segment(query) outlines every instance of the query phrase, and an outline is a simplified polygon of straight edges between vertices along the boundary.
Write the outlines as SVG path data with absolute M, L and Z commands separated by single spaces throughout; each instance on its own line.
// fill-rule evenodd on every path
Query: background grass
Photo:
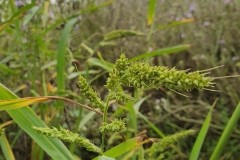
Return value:
M 79 91 L 76 84 L 78 71 L 85 76 L 103 98 L 106 92 L 103 88 L 109 69 L 121 52 L 125 52 L 128 57 L 132 58 L 143 53 L 157 53 L 160 49 L 185 44 L 191 44 L 190 48 L 179 53 L 162 55 L 148 60 L 155 65 L 163 65 L 180 69 L 200 70 L 223 65 L 224 67 L 211 71 L 211 75 L 215 77 L 239 74 L 240 66 L 239 50 L 240 46 L 238 42 L 240 35 L 240 23 L 237 19 L 240 15 L 240 2 L 236 0 L 228 1 L 213 1 L 209 0 L 203 1 L 178 0 L 168 1 L 150 1 L 153 7 L 148 10 L 148 1 L 121 0 L 117 1 L 107 1 L 101 0 L 60 2 L 53 4 L 47 1 L 35 1 L 31 4 L 23 1 L 3 0 L 0 4 L 0 39 L 0 82 L 11 89 L 20 97 L 44 95 L 56 95 L 59 90 L 64 91 L 61 95 L 84 103 L 84 99 L 79 96 Z M 216 89 L 222 92 L 198 91 L 191 91 L 190 99 L 164 89 L 158 91 L 149 91 L 140 97 L 150 96 L 139 106 L 139 112 L 145 116 L 149 122 L 136 116 L 136 113 L 132 112 L 136 118 L 130 122 L 139 127 L 132 132 L 140 132 L 147 128 L 149 137 L 159 137 L 155 127 L 165 134 L 172 134 L 180 130 L 193 128 L 200 129 L 213 102 L 219 98 L 212 112 L 212 120 L 200 154 L 200 159 L 209 159 L 225 126 L 239 101 L 240 92 L 238 88 L 239 78 L 216 80 Z M 99 145 L 99 136 L 96 130 L 100 123 L 95 115 L 64 103 L 64 111 L 59 113 L 56 107 L 60 103 L 50 102 L 39 105 L 40 107 L 33 106 L 34 110 L 46 124 L 55 126 L 60 125 L 82 134 Z M 31 139 L 14 124 L 7 127 L 5 132 L 16 159 L 30 159 L 34 151 Z M 238 126 L 233 131 L 220 159 L 237 159 L 240 150 Z M 170 159 L 185 159 L 189 156 L 196 137 L 190 137 L 187 141 L 176 144 L 177 149 L 167 151 Z M 119 29 L 131 30 L 144 33 L 144 36 L 138 36 L 121 38 L 111 41 L 104 41 L 104 37 L 109 33 Z M 71 151 L 85 159 L 90 158 L 89 153 L 78 147 L 71 145 Z M 5 112 L 0 112 L 0 120 L 2 124 L 11 119 Z M 69 26 L 70 21 L 74 18 L 78 19 L 68 33 L 64 32 Z M 154 130 L 150 129 L 149 121 L 155 124 Z M 44 159 L 47 155 L 38 154 L 39 159 Z M 109 140 L 109 148 L 116 143 Z M 111 137 L 116 140 L 120 137 Z M 88 121 L 84 121 L 87 117 Z

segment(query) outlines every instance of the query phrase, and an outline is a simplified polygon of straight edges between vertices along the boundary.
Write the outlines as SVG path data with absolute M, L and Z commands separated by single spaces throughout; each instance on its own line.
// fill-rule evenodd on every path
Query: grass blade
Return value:
M 15 158 L 9 143 L 4 133 L 0 133 L 1 134 L 0 137 L 0 143 L 2 150 L 3 153 L 6 159 L 7 160 L 15 160 Z M 4 132 L 3 130 L 2 132 Z
M 199 156 L 200 152 L 201 149 L 203 144 L 209 128 L 211 122 L 212 116 L 212 112 L 214 105 L 215 107 L 216 102 L 217 101 L 215 101 L 210 110 L 204 122 L 198 135 L 191 152 L 189 160 L 197 160 Z
M 24 16 L 25 11 L 26 12 L 33 7 L 34 7 L 34 6 L 33 2 L 32 4 L 29 4 L 25 6 L 20 9 L 15 13 L 13 15 L 10 19 L 6 21 L 1 24 L 0 25 L 0 32 L 10 25 L 10 24 L 15 23 L 13 22 Z
M 90 65 L 98 66 L 104 69 L 109 72 L 112 71 L 113 65 L 112 63 L 102 60 L 95 58 L 90 58 L 89 57 L 88 62 Z
M 7 110 L 7 112 L 18 125 L 37 143 L 41 146 L 41 148 L 47 152 L 53 159 L 70 160 L 74 159 L 73 158 L 70 152 L 60 140 L 55 139 L 40 135 L 33 130 L 31 126 L 43 127 L 47 127 L 47 125 L 35 114 L 31 108 L 27 107 L 22 107 L 24 108 L 17 109 Z M 0 82 L 0 98 L 1 100 L 8 99 L 14 99 L 18 98 L 17 96 L 8 89 L 2 84 Z
M 140 142 L 140 137 L 136 137 L 131 139 L 130 139 L 114 147 L 103 153 L 103 155 L 113 158 L 115 158 L 122 155 L 123 154 L 129 151 L 137 149 L 138 147 L 147 142 L 141 141 Z M 101 156 L 99 156 L 93 159 L 94 160 L 99 160 L 97 159 Z
M 167 24 L 161 25 L 160 24 L 157 28 L 157 30 L 161 30 L 168 29 L 174 27 L 175 27 L 186 24 L 194 22 L 194 19 L 192 18 L 185 18 L 187 19 L 183 19 L 178 21 L 174 21 Z
M 62 32 L 59 44 L 58 43 L 57 56 L 57 83 L 58 91 L 59 93 L 65 90 L 65 75 L 64 77 L 65 72 L 66 62 L 65 63 L 66 57 L 66 48 L 71 31 L 75 23 L 77 22 L 78 18 L 73 18 L 68 21 L 63 31 Z
M 167 48 L 159 49 L 151 52 L 147 52 L 134 57 L 131 59 L 129 60 L 134 61 L 139 60 L 152 57 L 157 56 L 168 54 L 176 53 L 182 51 L 186 50 L 190 48 L 190 45 L 188 44 L 182 44 L 184 45 L 179 45 Z
M 230 137 L 233 130 L 236 126 L 238 121 L 239 121 L 240 115 L 240 101 L 236 108 L 230 119 L 221 136 L 220 139 L 217 144 L 216 148 L 215 148 L 213 153 L 210 159 L 211 160 L 218 160 L 229 138 Z
M 156 10 L 157 0 L 149 0 L 148 5 L 147 20 L 147 22 L 149 26 L 152 25 L 152 24 L 154 20 Z
M 37 98 L 31 97 L 27 97 L 29 98 L 23 98 L 8 100 L 0 100 L 0 110 L 6 110 L 15 109 L 22 108 L 22 107 L 30 105 L 36 103 L 48 100 L 50 98 L 42 97 L 35 97 Z
M 125 37 L 136 36 L 143 36 L 144 34 L 144 33 L 136 31 L 130 30 L 114 30 L 110 32 L 104 36 L 104 41 L 110 41 L 121 38 Z
M 38 11 L 40 8 L 39 6 L 34 6 L 34 7 L 30 9 L 28 14 L 25 16 L 23 21 L 23 25 L 27 25 Z
M 16 74 L 16 72 L 12 69 L 5 65 L 0 63 L 0 71 L 1 73 L 6 75 L 7 74 Z
M 25 107 L 25 106 L 41 102 L 51 100 L 61 100 L 70 103 L 75 104 L 91 111 L 93 111 L 102 116 L 102 112 L 101 112 L 90 107 L 86 105 L 82 104 L 70 99 L 62 97 L 56 96 L 44 96 L 40 97 L 30 97 L 14 99 L 8 100 L 10 99 L 4 100 L 0 100 L 0 110 L 6 110 L 17 109 Z

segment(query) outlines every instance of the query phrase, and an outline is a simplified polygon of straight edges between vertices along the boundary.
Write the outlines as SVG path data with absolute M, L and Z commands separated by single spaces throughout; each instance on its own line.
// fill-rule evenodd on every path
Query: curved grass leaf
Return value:
M 15 70 L 12 69 L 5 65 L 0 63 L 0 72 L 4 74 L 16 74 Z
M 110 32 L 104 36 L 104 41 L 110 41 L 121 38 L 125 37 L 136 36 L 143 36 L 144 34 L 144 33 L 136 31 L 130 30 L 124 30 L 120 29 L 118 30 L 114 30 Z
M 185 18 L 187 19 L 183 19 L 178 21 L 174 21 L 167 24 L 159 25 L 157 27 L 156 31 L 159 30 L 170 29 L 168 28 L 176 27 L 181 25 L 190 23 L 194 22 L 194 19 L 192 18 Z
M 38 11 L 40 8 L 39 6 L 34 6 L 34 7 L 30 9 L 28 14 L 25 16 L 23 21 L 23 25 L 27 25 Z
M 224 147 L 226 147 L 226 144 L 227 142 L 230 137 L 233 130 L 237 125 L 238 120 L 239 122 L 240 114 L 240 102 L 239 102 L 235 110 L 230 119 L 221 136 L 220 139 L 217 144 L 216 148 L 215 148 L 213 153 L 210 159 L 211 160 L 217 160 L 221 159 L 219 158 L 220 156 L 223 151 Z
M 193 147 L 190 155 L 189 160 L 197 160 L 199 156 L 200 152 L 201 149 L 203 144 L 209 128 L 211 122 L 212 116 L 212 112 L 214 105 L 215 107 L 216 100 L 215 102 L 212 106 L 204 122 L 198 135 Z
M 154 20 L 156 10 L 157 0 L 149 0 L 148 5 L 147 20 L 148 25 L 152 25 L 152 24 Z
M 16 109 L 36 103 L 41 102 L 48 100 L 50 99 L 46 97 L 29 97 L 27 98 L 23 98 L 8 100 L 0 100 L 0 110 L 5 110 Z
M 134 61 L 139 60 L 152 57 L 157 56 L 168 54 L 176 53 L 182 51 L 184 51 L 190 48 L 190 45 L 188 44 L 182 44 L 184 45 L 179 45 L 167 48 L 159 49 L 151 52 L 147 52 L 134 57 L 131 59 L 129 60 Z
M 103 153 L 103 155 L 108 157 L 115 158 L 122 155 L 123 154 L 127 152 L 132 150 L 136 150 L 137 148 L 145 143 L 149 142 L 147 141 L 142 141 L 141 142 L 140 137 L 136 137 L 131 139 L 130 139 L 114 147 Z M 99 156 L 93 159 L 94 160 L 100 160 L 98 159 L 102 156 Z
M 95 58 L 89 58 L 88 61 L 89 64 L 92 65 L 100 67 L 104 69 L 109 72 L 112 71 L 113 65 L 112 63 L 102 60 Z
M 1 134 L 0 137 L 0 143 L 2 150 L 3 153 L 6 159 L 7 160 L 15 160 L 15 158 L 10 145 L 4 133 L 0 133 Z
M 65 87 L 65 73 L 66 61 L 65 63 L 66 57 L 66 48 L 71 31 L 75 23 L 77 22 L 78 18 L 73 18 L 68 21 L 63 31 L 62 32 L 58 46 L 57 53 L 57 84 L 58 90 L 59 92 L 64 91 Z
M 74 158 L 73 157 L 69 151 L 65 146 L 60 140 L 55 139 L 40 135 L 33 130 L 31 126 L 43 127 L 47 127 L 47 125 L 35 114 L 31 108 L 27 107 L 23 107 L 23 108 L 7 110 L 7 113 L 11 116 L 15 123 L 17 123 L 34 141 L 54 159 L 59 160 L 71 160 Z M 8 89 L 2 84 L 0 82 L 0 99 L 3 100 L 15 99 L 18 98 L 17 96 Z

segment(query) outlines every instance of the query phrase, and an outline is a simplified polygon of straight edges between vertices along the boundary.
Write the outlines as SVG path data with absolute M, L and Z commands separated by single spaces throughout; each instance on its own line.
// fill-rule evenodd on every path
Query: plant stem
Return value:
M 107 96 L 106 105 L 104 109 L 103 116 L 103 123 L 107 122 L 107 115 L 109 104 L 110 99 L 110 95 Z M 101 150 L 104 151 L 104 147 L 105 143 L 104 144 L 106 135 L 105 133 L 102 133 L 102 139 Z

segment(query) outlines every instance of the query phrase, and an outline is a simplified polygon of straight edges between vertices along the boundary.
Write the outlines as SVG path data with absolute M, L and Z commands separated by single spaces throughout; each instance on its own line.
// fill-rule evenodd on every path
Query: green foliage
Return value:
M 5 135 L 1 135 L 1 144 L 0 159 L 26 159 L 30 158 L 42 160 L 49 156 L 53 159 L 92 159 L 94 154 L 73 143 L 66 147 L 61 141 L 36 133 L 31 126 L 42 127 L 61 125 L 65 128 L 69 128 L 72 132 L 81 133 L 81 138 L 86 137 L 97 145 L 101 146 L 101 151 L 105 153 L 94 159 L 148 159 L 148 148 L 150 144 L 141 146 L 146 142 L 164 137 L 170 133 L 178 132 L 190 127 L 200 129 L 198 136 L 193 148 L 193 139 L 182 141 L 181 145 L 170 145 L 171 149 L 164 150 L 160 155 L 168 155 L 166 159 L 187 159 L 191 151 L 190 159 L 209 159 L 212 154 L 212 159 L 237 159 L 239 147 L 238 143 L 239 129 L 237 123 L 239 113 L 238 108 L 233 112 L 239 101 L 239 79 L 219 79 L 218 76 L 238 74 L 240 65 L 237 40 L 240 35 L 238 31 L 239 23 L 240 3 L 236 1 L 195 1 L 187 0 L 159 1 L 155 0 L 141 1 L 92 0 L 88 1 L 26 1 L 2 0 L 0 4 L 0 74 L 0 83 L 9 87 L 12 91 L 1 85 L 0 90 L 1 107 L 0 119 L 3 123 L 12 119 L 14 123 L 5 128 Z M 170 91 L 177 91 L 181 92 L 190 91 L 191 98 L 185 98 Z M 77 78 L 79 74 L 87 78 L 77 87 Z M 218 97 L 220 97 L 215 109 L 210 109 L 210 104 Z M 213 84 L 220 92 L 198 92 L 206 89 L 212 91 Z M 122 56 L 113 64 L 120 51 L 125 52 L 127 57 Z M 220 69 L 214 69 L 225 64 L 229 65 Z M 52 96 L 57 94 L 69 98 Z M 224 131 L 220 139 L 215 138 Z M 216 78 L 210 77 L 209 70 Z M 65 103 L 51 101 L 64 100 Z M 231 117 L 229 122 L 229 113 L 234 113 Z M 192 68 L 193 72 L 189 72 L 188 68 Z M 143 133 L 147 129 L 147 137 Z M 31 104 L 32 108 L 24 107 Z M 17 98 L 14 94 L 19 96 L 24 98 Z M 63 110 L 59 111 L 58 106 Z M 21 142 L 26 139 L 26 143 Z M 212 68 L 208 70 L 201 69 Z
M 45 150 L 49 155 L 55 159 L 59 159 L 66 160 L 72 159 L 72 156 L 70 152 L 62 142 L 56 139 L 52 139 L 48 137 L 39 134 L 35 132 L 32 128 L 32 126 L 41 127 L 46 127 L 47 125 L 34 113 L 32 109 L 27 106 L 24 107 L 19 109 L 13 109 L 7 110 L 7 112 L 18 126 L 22 128 L 33 140 L 41 146 L 43 150 Z M 3 85 L 0 82 L 0 99 L 2 100 L 17 99 L 18 97 L 11 91 Z
M 239 122 L 240 116 L 240 102 L 236 107 L 236 108 L 227 124 L 217 144 L 216 148 L 215 148 L 213 153 L 210 158 L 210 160 L 218 160 L 223 151 L 226 146 L 227 142 L 228 141 L 233 130 L 237 125 L 238 120 Z
M 214 103 L 209 111 L 209 112 L 206 117 L 204 123 L 202 125 L 201 130 L 200 130 L 196 140 L 193 146 L 189 159 L 192 160 L 197 160 L 199 157 L 202 146 L 206 137 L 207 133 L 209 129 L 212 118 L 212 112 L 213 108 L 215 105 L 215 103 Z

